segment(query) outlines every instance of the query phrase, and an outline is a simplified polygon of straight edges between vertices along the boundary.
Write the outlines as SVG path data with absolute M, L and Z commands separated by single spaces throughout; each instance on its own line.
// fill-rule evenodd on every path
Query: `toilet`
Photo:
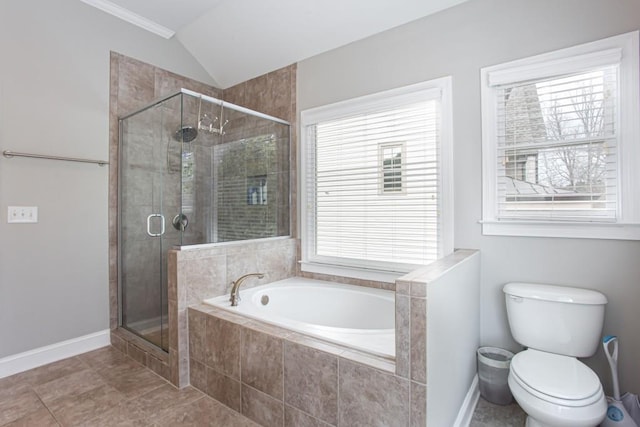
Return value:
M 607 407 L 605 396 L 598 376 L 577 358 L 593 356 L 598 347 L 603 325 L 606 297 L 598 291 L 563 286 L 523 283 L 507 283 L 503 289 L 505 296 L 508 320 L 513 338 L 528 349 L 516 354 L 511 361 L 508 384 L 515 399 L 527 415 L 526 427 L 596 427 L 605 419 Z

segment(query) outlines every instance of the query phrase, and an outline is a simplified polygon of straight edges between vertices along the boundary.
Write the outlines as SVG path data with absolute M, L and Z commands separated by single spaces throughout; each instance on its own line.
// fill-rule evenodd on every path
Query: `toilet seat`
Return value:
M 589 368 L 574 357 L 559 355 L 531 349 L 519 353 L 512 359 L 510 367 L 513 380 L 528 393 L 542 400 L 561 406 L 579 407 L 591 405 L 599 401 L 603 396 L 602 386 L 596 374 Z

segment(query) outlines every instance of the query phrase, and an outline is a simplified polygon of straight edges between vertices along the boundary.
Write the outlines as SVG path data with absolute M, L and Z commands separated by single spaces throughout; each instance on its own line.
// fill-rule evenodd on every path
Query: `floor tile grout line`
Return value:
M 56 417 L 51 408 L 43 401 L 41 397 L 35 390 L 33 386 L 30 386 L 31 389 L 41 403 L 51 416 L 54 420 L 59 426 L 63 426 L 62 422 L 59 421 Z
M 88 420 L 83 421 L 90 423 L 94 420 L 99 423 L 99 418 L 112 410 L 119 411 L 125 409 L 125 405 L 130 402 L 140 399 L 144 401 L 146 396 L 167 384 L 179 394 L 183 389 L 178 389 L 165 379 L 160 376 L 163 380 L 160 385 L 147 390 L 135 396 L 124 399 L 112 404 L 109 404 L 106 410 Z M 210 401 L 220 403 L 204 393 L 192 387 L 187 387 L 192 389 L 193 394 L 185 400 L 175 404 L 171 404 L 174 400 L 169 400 L 167 405 L 163 405 L 161 409 L 167 408 L 167 412 L 162 412 L 168 415 L 173 415 L 174 411 L 179 412 L 187 411 L 184 408 L 199 402 Z M 148 425 L 164 426 L 165 425 L 162 419 L 153 417 L 153 414 L 158 412 L 153 399 L 148 399 L 150 412 L 148 417 L 144 414 L 141 418 L 135 410 L 136 404 L 133 412 L 124 414 L 125 417 L 132 417 L 127 421 L 137 422 L 144 421 Z M 37 393 L 34 388 L 38 385 L 30 384 L 25 384 L 25 391 L 34 394 L 38 402 L 34 402 L 38 408 L 38 411 L 42 411 L 42 407 L 46 408 L 46 412 L 59 427 L 66 426 L 56 416 L 50 406 L 45 403 L 41 395 Z M 94 367 L 84 363 L 81 367 L 95 376 L 98 381 L 104 384 L 103 377 L 97 373 L 98 369 L 108 367 L 105 365 L 100 364 Z M 112 367 L 117 368 L 118 365 L 123 363 L 129 366 L 128 359 L 122 358 L 118 358 L 117 360 L 109 359 L 110 354 L 105 354 L 104 360 L 110 360 Z M 242 418 L 247 418 L 225 405 L 220 405 L 227 410 L 236 414 Z M 112 351 L 116 351 L 118 355 L 123 354 L 116 349 L 110 348 L 107 352 Z M 65 377 L 65 374 L 59 378 L 51 379 L 54 381 Z M 144 370 L 153 371 L 147 367 L 143 366 Z M 25 416 L 31 416 L 26 413 L 21 419 Z M 126 376 L 126 370 L 122 373 Z

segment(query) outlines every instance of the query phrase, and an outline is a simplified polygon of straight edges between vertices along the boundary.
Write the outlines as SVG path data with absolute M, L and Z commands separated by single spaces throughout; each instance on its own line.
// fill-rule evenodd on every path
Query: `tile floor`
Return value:
M 163 379 L 117 350 L 110 346 L 27 371 L 0 380 L 0 427 L 97 426 L 169 426 L 258 427 L 255 423 L 190 386 L 180 391 Z M 470 427 L 520 427 L 524 425 L 525 415 L 517 404 L 502 406 L 492 404 L 481 398 L 476 408 Z
M 112 347 L 106 347 L 101 349 L 63 360 L 8 377 L 0 379 L 0 426 L 25 427 L 74 426 L 181 426 L 257 427 L 258 425 L 190 386 L 180 391 L 157 375 Z
M 526 415 L 516 402 L 505 406 L 493 404 L 485 400 L 481 397 L 477 405 L 469 427 L 523 427 L 525 423 Z

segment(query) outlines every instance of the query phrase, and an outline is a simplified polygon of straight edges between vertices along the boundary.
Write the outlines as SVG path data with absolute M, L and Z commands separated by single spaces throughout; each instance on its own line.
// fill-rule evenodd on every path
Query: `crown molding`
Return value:
M 175 32 L 172 30 L 122 7 L 107 0 L 80 0 L 84 3 L 87 4 L 112 15 L 164 38 L 169 39 L 174 36 Z

